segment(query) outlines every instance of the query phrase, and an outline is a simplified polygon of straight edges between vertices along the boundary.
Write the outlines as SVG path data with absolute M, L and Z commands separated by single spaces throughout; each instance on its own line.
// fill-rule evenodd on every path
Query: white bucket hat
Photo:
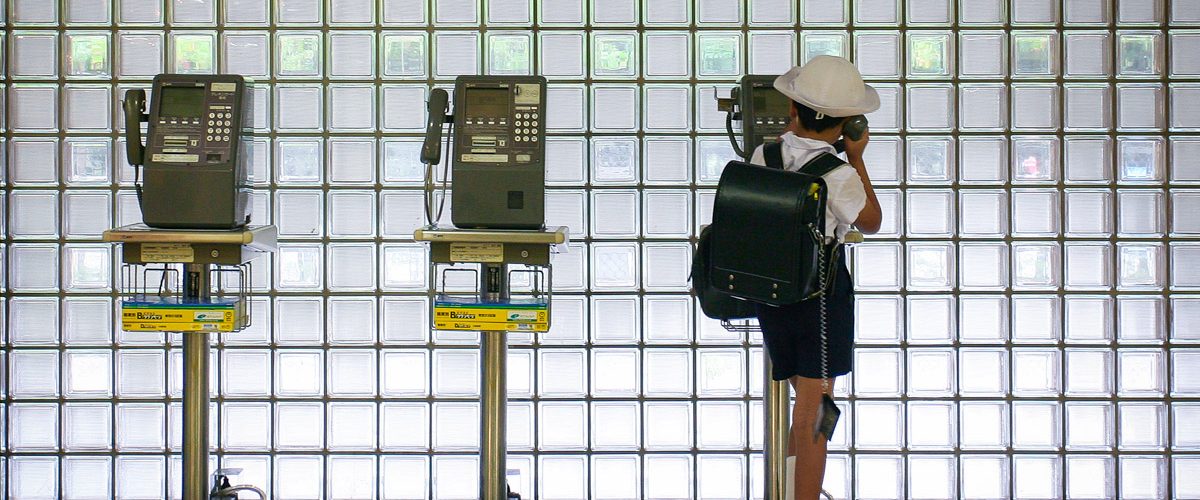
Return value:
M 773 86 L 786 96 L 820 113 L 833 117 L 846 117 L 869 113 L 878 109 L 880 105 L 878 94 L 875 89 L 864 83 L 858 70 L 853 64 L 844 58 L 820 54 L 802 66 L 795 67 L 775 80 Z

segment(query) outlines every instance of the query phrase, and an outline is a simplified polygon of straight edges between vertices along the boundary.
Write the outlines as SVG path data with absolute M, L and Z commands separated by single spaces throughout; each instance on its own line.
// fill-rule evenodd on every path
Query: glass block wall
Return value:
M 426 249 L 410 237 L 421 221 L 421 166 L 417 160 L 426 94 L 461 74 L 543 74 L 549 79 L 547 223 L 571 227 L 571 252 L 555 257 L 555 323 L 549 335 L 514 337 L 510 357 L 509 464 L 515 489 L 537 498 L 743 498 L 761 495 L 762 352 L 758 337 L 727 332 L 701 315 L 686 291 L 691 242 L 708 217 L 720 169 L 732 156 L 715 103 L 743 73 L 776 73 L 823 52 L 851 57 L 882 95 L 867 161 L 885 211 L 884 229 L 852 255 L 858 295 L 857 371 L 837 383 L 844 417 L 832 444 L 826 488 L 837 497 L 1197 498 L 1200 494 L 1200 96 L 1200 0 L 6 0 L 0 42 L 0 157 L 4 158 L 0 388 L 0 489 L 11 498 L 154 498 L 179 495 L 180 337 L 125 333 L 114 327 L 118 254 L 98 239 L 103 229 L 140 220 L 125 159 L 118 99 L 162 72 L 243 74 L 255 78 L 254 221 L 280 227 L 280 253 L 257 266 L 254 327 L 216 340 L 212 361 L 214 465 L 244 468 L 241 478 L 283 498 L 472 498 L 476 496 L 479 336 L 429 330 Z

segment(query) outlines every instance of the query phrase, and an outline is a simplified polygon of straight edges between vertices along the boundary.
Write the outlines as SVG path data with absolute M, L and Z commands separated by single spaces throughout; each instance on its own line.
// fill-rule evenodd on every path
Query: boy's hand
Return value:
M 867 130 L 860 139 L 856 141 L 852 140 L 848 137 L 844 136 L 841 138 L 844 142 L 847 159 L 854 160 L 856 159 L 861 160 L 864 151 L 870 139 L 870 132 Z

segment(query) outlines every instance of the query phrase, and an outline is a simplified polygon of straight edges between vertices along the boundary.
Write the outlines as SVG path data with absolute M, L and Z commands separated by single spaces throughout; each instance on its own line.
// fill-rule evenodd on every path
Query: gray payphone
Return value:
M 780 136 L 786 132 L 791 121 L 791 101 L 787 96 L 775 89 L 773 85 L 777 75 L 744 75 L 739 82 L 739 86 L 732 89 L 730 98 L 718 98 L 718 110 L 726 112 L 726 128 L 729 139 L 736 154 L 744 159 L 749 160 L 759 145 L 775 142 Z M 859 140 L 869 125 L 865 116 L 857 115 L 846 122 L 843 129 L 845 136 L 853 140 Z M 734 120 L 742 122 L 742 144 L 738 145 L 737 136 L 732 128 Z M 838 152 L 844 151 L 844 142 L 840 140 L 833 145 Z
M 238 75 L 187 75 L 164 74 L 155 76 L 149 114 L 145 114 L 145 91 L 138 89 L 127 91 L 123 104 L 126 120 L 127 157 L 137 177 L 139 168 L 144 171 L 144 185 L 135 184 L 144 221 L 148 226 L 161 228 L 226 229 L 241 227 L 249 222 L 249 195 L 248 168 L 252 148 L 245 147 L 252 125 L 252 82 Z M 140 130 L 142 121 L 148 122 L 148 135 L 143 146 Z
M 450 118 L 454 141 L 451 160 L 453 185 L 452 222 L 458 228 L 516 229 L 541 229 L 544 224 L 545 138 L 546 79 L 539 76 L 461 76 L 456 79 L 454 90 L 454 113 Z M 429 99 L 430 118 L 421 159 L 431 169 L 441 161 L 440 140 L 446 105 L 446 92 L 435 88 Z M 427 188 L 431 187 L 432 175 L 427 173 Z M 434 217 L 429 217 L 429 224 L 437 223 Z

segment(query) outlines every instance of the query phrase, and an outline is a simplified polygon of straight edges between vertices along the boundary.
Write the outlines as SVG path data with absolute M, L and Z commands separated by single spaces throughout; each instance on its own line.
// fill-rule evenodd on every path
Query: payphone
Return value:
M 445 116 L 447 97 L 444 90 L 434 89 L 429 101 L 430 117 L 421 160 L 427 165 L 427 194 L 432 188 L 432 168 L 441 161 L 441 130 L 444 120 L 450 121 L 454 140 L 451 155 L 453 190 L 451 200 L 452 222 L 457 227 L 467 229 L 542 229 L 544 220 L 546 79 L 539 76 L 461 76 L 456 79 L 454 90 L 454 111 L 452 117 Z M 432 225 L 438 222 L 427 205 L 427 222 Z
M 158 228 L 211 229 L 228 229 L 241 227 L 249 222 L 249 194 L 248 169 L 252 148 L 247 147 L 253 113 L 252 82 L 238 75 L 189 75 L 164 74 L 155 76 L 149 114 L 145 114 L 145 92 L 140 89 L 128 90 L 123 105 L 126 121 L 126 149 L 128 160 L 135 170 L 135 186 L 145 225 Z M 140 127 L 142 121 L 148 122 L 148 135 L 143 146 Z M 138 184 L 139 166 L 145 182 Z
M 738 87 L 732 88 L 730 98 L 718 98 L 718 110 L 726 112 L 726 130 L 731 144 L 736 154 L 744 159 L 749 160 L 759 145 L 775 142 L 786 132 L 791 121 L 791 99 L 773 87 L 778 75 L 746 75 L 741 78 Z M 865 116 L 857 115 L 848 120 L 843 129 L 845 135 L 854 141 L 860 139 L 869 126 Z M 734 120 L 742 122 L 741 144 L 740 146 L 732 125 Z M 840 140 L 833 145 L 839 153 L 844 150 L 844 142 Z

